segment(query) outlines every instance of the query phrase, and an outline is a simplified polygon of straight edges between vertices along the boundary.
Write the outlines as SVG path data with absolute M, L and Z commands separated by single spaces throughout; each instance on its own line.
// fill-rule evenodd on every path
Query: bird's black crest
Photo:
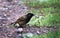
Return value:
M 29 13 L 28 12 L 27 17 L 31 18 L 31 17 L 35 15 L 31 13 Z

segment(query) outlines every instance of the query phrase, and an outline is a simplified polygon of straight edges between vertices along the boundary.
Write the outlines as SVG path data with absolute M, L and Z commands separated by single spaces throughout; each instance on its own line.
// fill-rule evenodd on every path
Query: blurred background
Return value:
M 54 28 L 53 30 L 55 30 L 55 31 L 48 31 L 48 33 L 47 34 L 41 34 L 41 35 L 34 34 L 33 36 L 32 34 L 25 34 L 24 38 L 60 38 L 60 0 L 0 0 L 0 28 L 1 26 L 6 26 L 15 21 L 21 16 L 28 13 L 32 13 L 36 15 L 32 17 L 32 19 L 29 22 L 28 24 L 32 26 L 42 27 L 42 30 L 43 30 L 43 28 L 47 27 L 51 29 L 50 27 L 52 26 L 55 26 L 51 28 Z M 56 28 L 59 28 L 59 29 L 55 30 Z M 12 31 L 12 29 L 9 28 Z M 54 27 L 56 27 L 55 29 Z M 5 28 L 5 27 L 2 27 Z M 30 35 L 28 36 L 28 35 Z M 38 30 L 38 29 L 37 30 Z M 45 30 L 44 30 L 45 31 Z M 47 32 L 47 31 L 46 31 Z M 4 33 L 5 34 L 5 33 Z M 1 35 L 0 35 L 1 36 Z M 3 35 L 2 35 L 3 36 Z M 2 38 L 2 37 L 1 38 Z

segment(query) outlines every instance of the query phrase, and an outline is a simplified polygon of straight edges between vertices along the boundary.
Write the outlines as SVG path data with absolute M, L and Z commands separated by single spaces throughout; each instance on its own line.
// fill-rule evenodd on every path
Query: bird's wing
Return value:
M 25 16 L 23 16 L 17 20 L 17 24 L 18 23 L 22 25 L 26 23 L 26 21 L 27 17 Z
M 27 17 L 25 16 L 20 17 L 19 20 L 18 18 L 16 22 L 21 22 L 26 21 Z

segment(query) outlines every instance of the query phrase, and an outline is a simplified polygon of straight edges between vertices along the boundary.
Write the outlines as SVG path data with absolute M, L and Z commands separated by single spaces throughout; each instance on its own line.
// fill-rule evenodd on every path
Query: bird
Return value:
M 34 15 L 33 13 L 29 13 L 25 15 L 24 15 L 16 20 L 13 24 L 15 24 L 13 25 L 19 24 L 18 28 L 22 28 L 26 26 L 25 24 L 27 24 Z

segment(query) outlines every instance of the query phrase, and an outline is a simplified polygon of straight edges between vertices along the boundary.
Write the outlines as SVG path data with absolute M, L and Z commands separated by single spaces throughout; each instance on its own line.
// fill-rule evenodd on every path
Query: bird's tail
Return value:
M 8 25 L 15 25 L 17 23 L 14 22 L 10 24 Z

